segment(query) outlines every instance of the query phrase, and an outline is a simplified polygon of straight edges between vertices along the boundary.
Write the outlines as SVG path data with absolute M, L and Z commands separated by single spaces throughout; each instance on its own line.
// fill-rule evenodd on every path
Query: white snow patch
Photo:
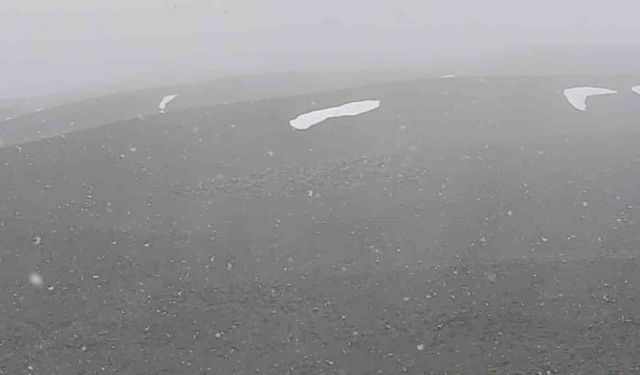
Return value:
M 578 110 L 585 111 L 586 109 L 586 101 L 588 97 L 593 96 L 613 94 L 617 94 L 617 91 L 604 88 L 590 87 L 575 87 L 573 88 L 565 89 L 564 94 L 567 99 L 572 106 Z
M 161 100 L 161 101 L 158 107 L 159 107 L 161 113 L 164 113 L 167 105 L 176 97 L 178 96 L 174 94 L 166 96 Z
M 631 90 L 638 94 L 640 94 L 640 84 L 639 86 L 635 86 L 631 88 Z
M 455 75 L 445 75 L 440 78 L 445 79 L 455 78 L 457 76 Z
M 380 106 L 380 100 L 364 100 L 366 101 L 353 102 L 330 108 L 309 112 L 301 115 L 290 121 L 290 125 L 294 128 L 300 130 L 305 130 L 330 118 L 348 116 L 353 116 L 365 113 L 374 110 Z
M 34 272 L 29 275 L 29 281 L 33 286 L 37 287 L 41 287 L 43 283 L 43 278 L 39 274 Z

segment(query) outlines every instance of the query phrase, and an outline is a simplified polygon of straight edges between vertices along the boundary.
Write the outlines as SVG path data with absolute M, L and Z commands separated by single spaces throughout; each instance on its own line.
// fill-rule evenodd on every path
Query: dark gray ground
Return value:
M 628 89 L 640 81 L 637 76 L 606 77 L 503 77 L 421 80 L 172 111 L 0 149 L 0 374 L 75 374 L 112 373 L 135 374 L 366 374 L 626 374 L 640 372 L 637 353 L 638 227 L 640 172 L 640 97 Z M 303 132 L 290 129 L 288 120 L 305 111 L 365 99 L 382 99 L 382 108 L 358 117 L 333 120 Z M 588 112 L 577 112 L 563 99 L 562 89 L 579 84 L 619 89 L 621 94 L 591 99 Z M 46 284 L 38 290 L 28 283 L 28 274 L 37 269 Z M 20 127 L 2 128 L 5 139 L 20 140 Z
M 159 114 L 158 105 L 163 97 L 169 95 L 178 95 L 165 110 L 170 112 L 220 104 L 240 102 L 332 90 L 415 77 L 415 71 L 370 70 L 342 72 L 320 71 L 303 73 L 294 71 L 255 75 L 241 75 L 187 84 L 160 85 L 156 87 L 132 91 L 125 90 L 105 96 L 86 97 L 83 91 L 32 98 L 5 100 L 0 100 L 0 132 L 4 145 L 18 144 L 51 137 L 58 135 L 136 118 L 142 118 Z

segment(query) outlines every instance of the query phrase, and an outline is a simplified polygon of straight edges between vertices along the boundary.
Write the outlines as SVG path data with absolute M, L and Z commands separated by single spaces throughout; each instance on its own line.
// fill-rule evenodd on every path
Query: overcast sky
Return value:
M 322 58 L 313 54 L 320 51 L 332 57 L 330 51 L 365 51 L 370 54 L 409 56 L 433 47 L 475 45 L 513 45 L 531 43 L 635 43 L 640 31 L 639 0 L 531 0 L 453 0 L 439 1 L 417 0 L 106 0 L 1 0 L 0 5 L 0 75 L 2 83 L 0 98 L 75 88 L 85 84 L 143 77 L 151 81 L 157 76 L 204 75 L 237 67 L 256 70 L 262 57 L 270 68 L 306 63 L 295 53 L 308 50 L 307 58 Z M 335 54 L 333 62 L 339 62 L 339 54 Z

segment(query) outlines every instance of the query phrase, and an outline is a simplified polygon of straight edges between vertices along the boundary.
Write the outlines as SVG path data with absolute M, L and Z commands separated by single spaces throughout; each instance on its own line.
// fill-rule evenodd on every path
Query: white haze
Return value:
M 132 86 L 158 86 L 169 82 L 208 78 L 232 74 L 261 73 L 267 70 L 343 70 L 379 67 L 398 69 L 413 67 L 442 69 L 441 75 L 458 69 L 450 65 L 470 68 L 505 60 L 500 51 L 518 46 L 559 45 L 563 51 L 572 46 L 591 46 L 636 44 L 640 29 L 637 19 L 637 0 L 621 0 L 614 3 L 579 0 L 543 0 L 526 2 L 509 0 L 457 0 L 442 2 L 403 0 L 392 1 L 330 0 L 319 2 L 288 0 L 109 0 L 22 0 L 3 2 L 0 6 L 0 69 L 2 80 L 0 99 L 103 86 L 126 89 Z M 580 51 L 565 67 L 589 64 L 599 67 L 604 66 Z M 632 58 L 619 59 L 608 53 L 605 66 L 620 64 L 633 68 Z M 633 52 L 628 48 L 620 47 L 624 54 Z M 523 53 L 530 58 L 535 57 L 528 50 Z M 553 61 L 562 61 L 555 52 Z

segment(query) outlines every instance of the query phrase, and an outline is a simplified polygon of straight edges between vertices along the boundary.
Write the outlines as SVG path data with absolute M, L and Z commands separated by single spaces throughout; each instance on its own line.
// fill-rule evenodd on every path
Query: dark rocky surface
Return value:
M 121 122 L 0 149 L 0 374 L 250 374 L 627 374 L 640 372 L 637 354 L 638 212 L 640 205 L 639 96 L 621 90 L 636 83 L 629 77 L 521 77 L 414 81 L 192 109 Z M 365 98 L 381 98 L 382 108 L 362 116 L 332 120 L 303 133 L 289 128 L 288 119 L 309 110 Z M 619 96 L 597 98 L 585 113 L 574 111 L 560 94 L 566 86 L 588 83 L 621 89 Z M 35 271 L 44 279 L 42 285 L 30 285 L 28 276 Z

